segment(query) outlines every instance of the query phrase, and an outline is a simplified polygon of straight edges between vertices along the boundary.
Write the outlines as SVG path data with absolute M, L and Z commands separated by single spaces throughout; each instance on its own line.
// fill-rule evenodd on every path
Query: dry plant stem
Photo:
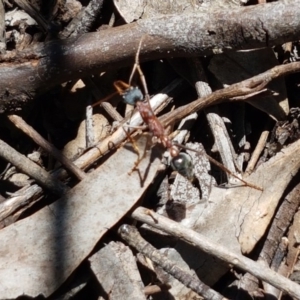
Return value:
M 108 68 L 119 67 L 132 64 L 138 42 L 145 35 L 144 45 L 141 51 L 140 61 L 173 56 L 195 56 L 211 54 L 217 49 L 235 49 L 265 47 L 284 43 L 299 38 L 300 32 L 300 0 L 293 0 L 289 6 L 284 2 L 276 2 L 230 10 L 218 9 L 207 12 L 188 14 L 172 15 L 140 20 L 134 23 L 97 32 L 84 34 L 74 39 L 50 41 L 19 52 L 12 52 L 0 57 L 2 64 L 0 68 L 0 111 L 11 107 L 10 101 L 14 101 L 14 108 L 16 103 L 24 104 L 24 102 L 60 83 L 88 76 L 92 73 L 97 73 Z M 14 82 L 18 82 L 17 87 Z
M 226 174 L 229 183 L 233 182 L 232 174 L 237 174 L 234 159 L 236 156 L 233 145 L 232 144 L 223 119 L 222 119 L 218 113 L 218 109 L 210 108 L 205 111 L 206 115 L 209 125 L 214 137 L 214 143 L 216 146 L 217 150 L 220 155 L 222 163 L 231 172 Z
M 198 99 L 184 106 L 180 107 L 169 113 L 161 117 L 160 120 L 166 125 L 180 120 L 187 115 L 200 110 L 206 107 L 220 103 L 225 100 L 230 101 L 237 101 L 240 99 L 233 99 L 234 97 L 238 97 L 248 95 L 262 90 L 273 80 L 279 77 L 288 75 L 293 73 L 300 72 L 300 62 L 295 62 L 289 64 L 277 66 L 260 74 L 240 82 L 232 85 L 223 89 L 218 90 L 207 96 Z
M 7 161 L 11 163 L 18 169 L 22 172 L 35 179 L 37 183 L 46 188 L 55 194 L 60 195 L 64 194 L 68 190 L 61 182 L 56 179 L 43 169 L 32 161 L 23 155 L 18 152 L 13 148 L 4 142 L 5 141 L 0 140 L 0 156 Z
M 40 146 L 56 159 L 60 162 L 72 173 L 80 180 L 81 180 L 87 175 L 81 170 L 66 157 L 57 149 L 51 144 L 47 141 L 20 117 L 16 115 L 11 115 L 7 117 L 9 118 L 9 120 L 18 128 L 21 130 L 30 137 Z
M 264 130 L 261 134 L 258 142 L 255 149 L 252 154 L 251 158 L 248 164 L 246 169 L 245 174 L 251 174 L 254 169 L 257 162 L 265 146 L 269 135 L 269 131 L 268 130 Z
M 169 260 L 166 256 L 161 253 L 145 240 L 144 240 L 135 227 L 125 224 L 119 228 L 118 232 L 121 237 L 131 246 L 152 260 L 156 264 L 162 268 L 165 271 L 170 274 L 186 286 L 190 288 L 197 293 L 202 296 L 206 299 L 215 300 L 221 300 L 226 299 L 220 294 L 209 287 L 200 281 L 197 276 L 193 276 L 181 268 L 176 265 L 176 263 Z
M 143 222 L 156 228 L 164 231 L 183 240 L 188 243 L 217 258 L 234 266 L 239 269 L 246 271 L 262 280 L 271 284 L 281 290 L 286 292 L 297 299 L 300 299 L 300 287 L 299 285 L 256 262 L 255 262 L 250 259 L 239 254 L 228 251 L 225 247 L 210 241 L 204 236 L 173 221 L 153 212 L 149 216 L 149 210 L 140 206 L 130 215 L 134 219 Z

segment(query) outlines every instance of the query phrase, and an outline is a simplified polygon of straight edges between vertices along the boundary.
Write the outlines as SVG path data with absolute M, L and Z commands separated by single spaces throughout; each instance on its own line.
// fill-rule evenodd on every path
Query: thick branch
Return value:
M 80 38 L 53 41 L 42 44 L 18 53 L 9 53 L 0 57 L 1 64 L 0 69 L 0 112 L 13 105 L 14 107 L 59 83 L 78 78 L 113 67 L 132 64 L 139 40 L 146 35 L 141 52 L 141 60 L 159 58 L 169 56 L 205 55 L 214 52 L 215 48 L 224 49 L 240 49 L 271 46 L 298 39 L 300 35 L 300 0 L 295 0 L 288 5 L 281 2 L 252 6 L 229 11 L 217 10 L 209 12 L 184 15 L 171 15 L 150 19 L 140 20 L 135 23 L 93 33 L 84 34 Z

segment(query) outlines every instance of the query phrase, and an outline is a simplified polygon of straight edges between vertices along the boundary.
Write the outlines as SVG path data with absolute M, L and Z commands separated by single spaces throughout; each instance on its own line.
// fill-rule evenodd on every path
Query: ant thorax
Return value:
M 138 87 L 133 87 L 131 86 L 122 93 L 122 95 L 124 102 L 130 105 L 135 106 L 138 101 L 143 101 L 144 97 L 141 91 Z

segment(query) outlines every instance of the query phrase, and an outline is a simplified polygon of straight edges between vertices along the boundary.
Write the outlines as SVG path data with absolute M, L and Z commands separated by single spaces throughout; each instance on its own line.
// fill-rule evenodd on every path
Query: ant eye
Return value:
M 193 165 L 191 156 L 189 154 L 182 152 L 180 152 L 178 156 L 174 157 L 171 161 L 171 166 L 172 168 L 183 176 L 190 180 L 192 180 L 194 175 L 193 169 Z
M 129 88 L 123 92 L 122 96 L 125 103 L 126 103 L 133 106 L 139 101 L 142 101 L 144 97 L 141 91 L 138 87 L 131 87 Z

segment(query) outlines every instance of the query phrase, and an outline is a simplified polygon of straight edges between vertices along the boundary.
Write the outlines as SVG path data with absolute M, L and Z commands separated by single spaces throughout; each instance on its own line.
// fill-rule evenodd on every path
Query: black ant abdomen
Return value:
M 170 164 L 172 168 L 180 174 L 185 177 L 189 180 L 192 180 L 194 177 L 194 171 L 192 159 L 190 155 L 184 152 L 180 152 L 176 157 L 173 157 Z

